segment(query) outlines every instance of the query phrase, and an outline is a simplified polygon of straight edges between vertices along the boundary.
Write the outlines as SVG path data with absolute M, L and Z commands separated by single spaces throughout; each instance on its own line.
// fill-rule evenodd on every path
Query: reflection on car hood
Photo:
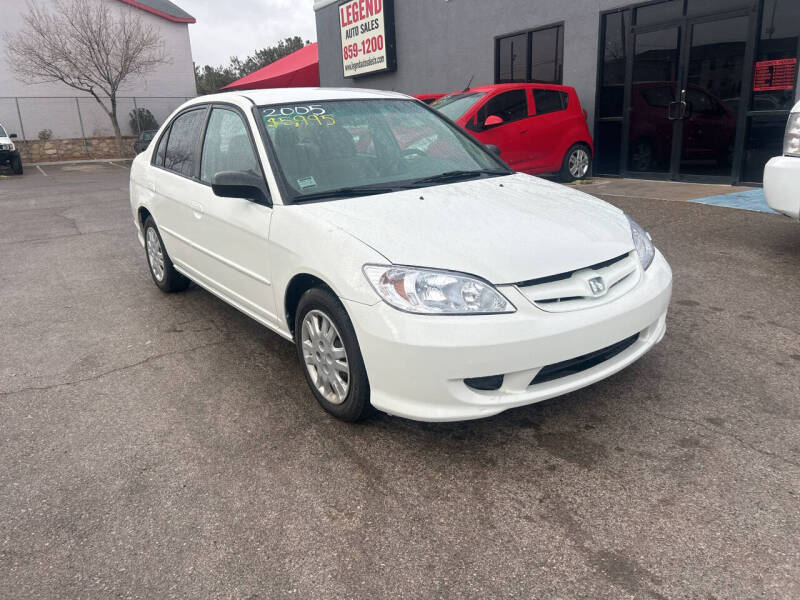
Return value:
M 295 205 L 293 209 L 302 210 L 347 232 L 382 254 L 392 263 L 454 270 L 478 275 L 496 284 L 517 282 L 586 267 L 631 251 L 633 247 L 629 224 L 622 211 L 592 196 L 528 175 L 516 174 L 512 176 L 491 178 L 365 197 Z

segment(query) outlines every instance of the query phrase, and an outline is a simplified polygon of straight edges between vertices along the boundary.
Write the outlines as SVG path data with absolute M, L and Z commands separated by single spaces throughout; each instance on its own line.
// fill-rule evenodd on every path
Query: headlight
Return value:
M 489 283 L 469 275 L 453 272 L 411 267 L 380 265 L 364 265 L 363 271 L 373 288 L 384 301 L 393 307 L 403 311 L 420 314 L 490 314 L 515 312 L 515 307 Z
M 800 113 L 791 113 L 788 119 L 784 137 L 783 150 L 783 154 L 786 156 L 800 157 Z
M 636 251 L 640 259 L 643 269 L 647 269 L 653 261 L 655 254 L 655 249 L 650 236 L 641 226 L 628 216 L 626 215 L 630 224 L 632 237 Z

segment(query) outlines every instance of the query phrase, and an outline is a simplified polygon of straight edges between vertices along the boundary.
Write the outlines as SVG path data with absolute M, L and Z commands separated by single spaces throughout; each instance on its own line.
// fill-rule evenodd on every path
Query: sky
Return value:
M 279 40 L 299 34 L 304 40 L 316 41 L 315 18 L 313 8 L 314 0 L 173 0 L 176 4 L 196 18 L 197 22 L 189 25 L 193 58 L 198 66 L 209 64 L 214 66 L 227 65 L 231 56 L 245 57 L 258 49 L 276 44 Z

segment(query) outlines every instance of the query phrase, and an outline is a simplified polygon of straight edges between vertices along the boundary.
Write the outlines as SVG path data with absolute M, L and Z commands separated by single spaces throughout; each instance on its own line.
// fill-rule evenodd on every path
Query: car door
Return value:
M 565 91 L 533 88 L 532 93 L 535 113 L 531 120 L 529 146 L 531 152 L 529 162 L 523 166 L 522 170 L 533 173 L 542 173 L 560 169 L 566 150 L 577 140 L 571 140 L 567 137 L 574 134 L 574 127 L 572 121 L 575 117 L 574 111 L 568 111 L 569 96 Z
M 197 177 L 199 162 L 200 141 L 208 110 L 207 104 L 184 111 L 173 120 L 167 132 L 160 138 L 159 145 L 153 157 L 152 181 L 153 189 L 152 212 L 169 255 L 173 262 L 181 271 L 198 262 L 200 254 L 191 238 L 191 224 L 201 212 L 195 197 L 200 187 Z
M 517 169 L 528 160 L 529 109 L 528 95 L 525 87 L 511 90 L 503 91 L 486 99 L 477 107 L 476 117 L 466 126 L 482 144 L 499 146 L 502 159 L 513 168 Z
M 264 178 L 264 173 L 256 152 L 255 139 L 244 115 L 236 107 L 228 105 L 214 105 L 209 116 L 202 145 L 199 184 L 194 199 L 200 209 L 193 219 L 191 237 L 202 255 L 192 269 L 191 274 L 245 312 L 262 320 L 274 321 L 276 316 L 270 278 L 269 231 L 272 208 L 246 199 L 215 196 L 211 186 L 215 175 L 221 172 L 246 172 Z

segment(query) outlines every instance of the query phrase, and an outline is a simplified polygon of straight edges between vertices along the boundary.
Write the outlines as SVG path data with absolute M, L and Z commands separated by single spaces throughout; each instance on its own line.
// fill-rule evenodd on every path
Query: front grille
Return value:
M 593 307 L 609 302 L 625 294 L 633 288 L 639 280 L 641 272 L 640 263 L 635 251 L 584 268 L 516 283 L 521 293 L 530 301 L 543 310 L 550 312 L 563 312 Z M 606 289 L 598 293 L 589 285 L 594 278 L 601 280 Z
M 634 335 L 610 346 L 575 358 L 545 366 L 540 370 L 529 385 L 539 384 L 582 372 L 609 360 L 618 355 L 633 345 L 640 338 L 638 333 Z
M 578 269 L 554 275 L 528 280 L 520 282 L 516 285 L 519 287 L 525 287 L 538 285 L 568 279 L 575 273 L 584 269 Z M 628 254 L 623 254 L 623 255 L 592 265 L 586 268 L 593 270 L 598 270 L 612 265 L 623 260 L 629 256 Z

